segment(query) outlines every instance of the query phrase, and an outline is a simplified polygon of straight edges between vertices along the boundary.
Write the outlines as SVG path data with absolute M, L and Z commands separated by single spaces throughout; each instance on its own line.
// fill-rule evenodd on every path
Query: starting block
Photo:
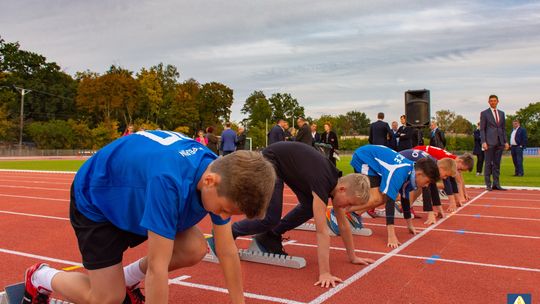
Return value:
M 372 230 L 368 228 L 363 228 L 362 218 L 363 217 L 354 212 L 350 212 L 346 214 L 349 224 L 350 222 L 351 227 L 352 235 L 367 236 L 372 236 Z M 336 236 L 340 234 L 336 218 L 334 214 L 334 210 L 332 207 L 328 207 L 326 214 L 327 222 L 330 236 Z M 316 231 L 316 226 L 312 223 L 305 223 L 295 228 L 295 229 L 299 230 L 310 231 Z
M 25 282 L 22 282 L 11 285 L 5 287 L 5 291 L 0 292 L 0 304 L 20 304 L 24 296 Z M 72 304 L 68 302 L 56 299 L 51 299 L 49 303 L 52 304 Z
M 305 259 L 301 257 L 277 254 L 265 252 L 259 244 L 253 239 L 248 249 L 240 249 L 238 253 L 239 253 L 240 260 L 271 265 L 284 267 L 298 269 L 304 268 L 306 265 Z M 215 246 L 213 237 L 207 237 L 208 248 L 208 252 L 203 259 L 205 261 L 215 263 L 219 263 L 219 260 L 215 251 Z

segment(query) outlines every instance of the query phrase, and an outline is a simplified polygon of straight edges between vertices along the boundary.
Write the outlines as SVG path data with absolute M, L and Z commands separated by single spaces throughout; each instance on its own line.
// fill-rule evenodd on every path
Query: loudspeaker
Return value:
M 407 118 L 406 122 L 408 126 L 419 127 L 429 126 L 430 122 L 430 90 L 409 90 L 405 92 L 405 114 Z

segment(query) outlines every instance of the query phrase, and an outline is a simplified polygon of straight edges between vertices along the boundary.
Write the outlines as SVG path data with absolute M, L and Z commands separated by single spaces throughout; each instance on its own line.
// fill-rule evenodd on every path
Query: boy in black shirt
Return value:
M 279 142 L 271 145 L 262 151 L 263 156 L 273 164 L 277 175 L 273 194 L 265 218 L 261 220 L 244 220 L 234 223 L 232 227 L 234 237 L 256 234 L 253 238 L 269 252 L 282 254 L 286 254 L 283 250 L 281 239 L 282 234 L 304 223 L 313 217 L 315 221 L 317 233 L 319 272 L 319 279 L 315 284 L 324 287 L 334 286 L 342 280 L 330 274 L 329 257 L 330 238 L 326 220 L 326 212 L 329 198 L 331 198 L 338 224 L 340 233 L 345 245 L 349 259 L 354 264 L 368 264 L 374 261 L 370 259 L 364 259 L 356 257 L 350 224 L 346 217 L 346 211 L 353 206 L 365 204 L 369 199 L 369 190 L 370 186 L 367 177 L 360 174 L 352 174 L 339 178 L 339 172 L 330 161 L 310 146 L 295 142 Z M 296 195 L 299 201 L 297 206 L 281 219 L 283 200 L 283 191 L 284 183 L 288 185 Z

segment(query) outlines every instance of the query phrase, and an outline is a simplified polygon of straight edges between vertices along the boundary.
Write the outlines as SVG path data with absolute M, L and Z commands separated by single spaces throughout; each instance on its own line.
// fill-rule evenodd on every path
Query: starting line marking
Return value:
M 322 294 L 310 302 L 309 304 L 317 304 L 321 303 L 325 301 L 359 279 L 373 270 L 383 263 L 387 260 L 394 256 L 401 251 L 405 249 L 417 240 L 441 224 L 445 222 L 448 218 L 452 217 L 456 213 L 454 212 L 421 232 L 410 239 L 397 248 L 396 248 L 376 261 L 372 264 L 361 270 L 338 285 L 334 288 Z M 484 191 L 468 202 L 463 205 L 458 211 L 463 209 L 465 207 L 478 199 L 489 191 Z
M 191 277 L 185 275 L 169 280 L 169 284 L 172 284 L 189 287 L 218 292 L 228 294 L 228 289 L 224 288 L 202 284 L 187 282 L 183 281 Z M 295 304 L 304 304 L 306 303 L 283 298 L 268 296 L 252 293 L 244 292 L 244 297 L 249 298 L 262 300 L 274 302 L 278 303 Z
M 7 197 L 21 198 L 30 199 L 43 200 L 60 201 L 65 202 L 69 202 L 69 199 L 65 199 L 49 198 L 40 197 L 26 196 L 14 195 L 0 194 L 0 196 Z

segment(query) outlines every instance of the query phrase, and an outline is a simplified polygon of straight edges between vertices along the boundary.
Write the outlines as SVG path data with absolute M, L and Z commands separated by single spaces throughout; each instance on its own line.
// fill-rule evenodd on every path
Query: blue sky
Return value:
M 223 82 L 234 90 L 235 102 L 232 109 L 232 120 L 241 120 L 240 108 L 251 92 L 262 89 L 268 96 L 276 92 L 290 93 L 305 107 L 307 116 L 318 117 L 323 114 L 340 114 L 351 110 L 364 111 L 373 121 L 377 112 L 385 112 L 388 120 L 396 120 L 404 110 L 403 92 L 410 89 L 430 89 L 432 116 L 436 110 L 450 109 L 474 122 L 485 107 L 490 93 L 500 97 L 500 108 L 510 114 L 532 102 L 540 101 L 540 2 L 534 1 L 258 1 L 251 0 L 239 1 L 80 1 L 76 0 L 36 1 L 2 1 L 0 12 L 0 34 L 7 41 L 19 41 L 23 49 L 37 52 L 56 62 L 69 74 L 88 69 L 102 74 L 112 63 L 134 71 L 163 62 L 178 66 L 182 79 L 194 78 L 203 83 L 213 81 Z

